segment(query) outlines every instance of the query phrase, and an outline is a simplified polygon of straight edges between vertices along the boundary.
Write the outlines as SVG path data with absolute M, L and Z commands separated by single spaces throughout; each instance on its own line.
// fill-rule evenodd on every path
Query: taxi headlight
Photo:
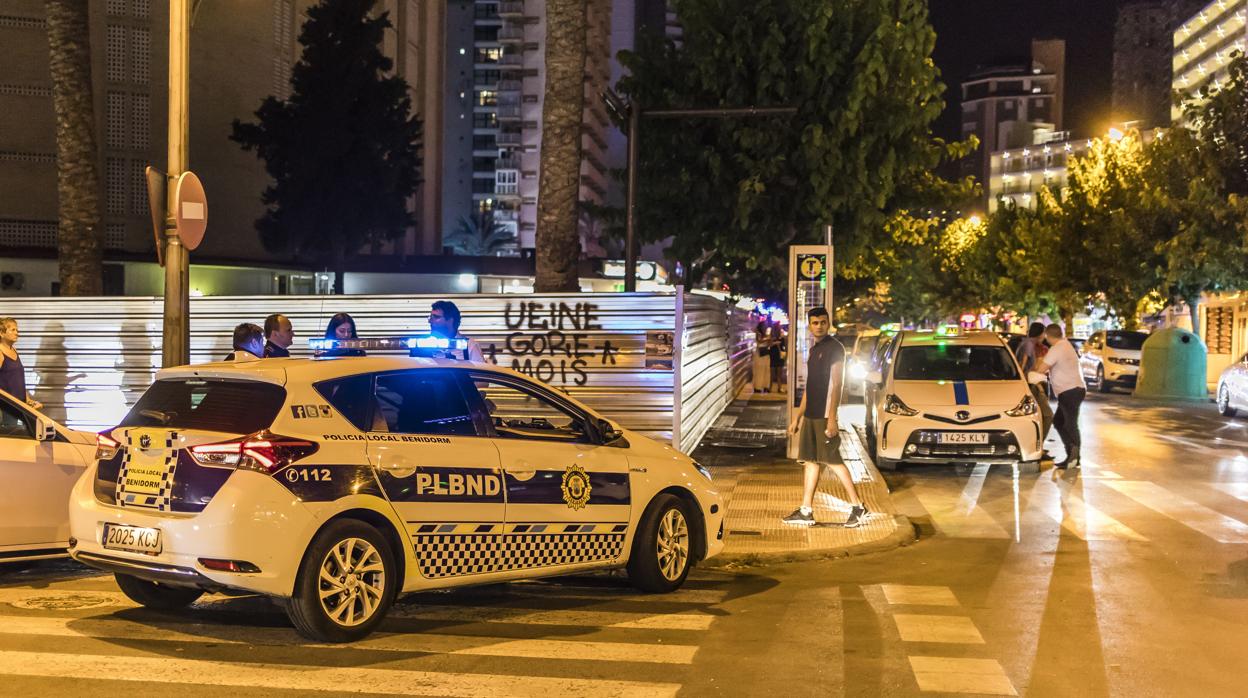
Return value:
M 849 366 L 848 373 L 850 377 L 855 380 L 864 380 L 868 372 L 865 365 L 863 363 L 856 361 L 852 361 Z
M 1028 416 L 1036 414 L 1038 410 L 1038 406 L 1034 398 L 1030 395 L 1026 395 L 1015 408 L 1005 412 L 1006 416 L 1015 417 Z
M 710 471 L 704 466 L 696 461 L 693 461 L 693 464 L 696 470 L 701 474 L 709 481 L 713 479 Z
M 886 396 L 885 407 L 885 412 L 896 415 L 903 416 L 913 416 L 918 414 L 918 411 L 913 409 L 908 406 L 899 398 L 895 394 L 890 394 Z

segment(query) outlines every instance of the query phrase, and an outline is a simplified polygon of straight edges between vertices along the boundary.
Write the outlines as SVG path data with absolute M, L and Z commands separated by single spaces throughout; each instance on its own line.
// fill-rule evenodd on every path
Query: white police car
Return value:
M 239 589 L 282 598 L 299 632 L 318 641 L 352 641 L 374 630 L 399 592 L 625 567 L 634 586 L 653 593 L 681 587 L 692 565 L 721 551 L 723 506 L 706 470 L 678 451 L 616 426 L 569 398 L 508 369 L 443 359 L 374 356 L 356 358 L 282 359 L 187 366 L 163 370 L 120 425 L 99 435 L 98 463 L 79 481 L 70 501 L 72 557 L 114 574 L 121 589 L 140 604 L 161 609 L 188 605 L 206 590 Z
M 868 376 L 869 386 L 866 413 L 868 441 L 876 463 L 881 469 L 894 469 L 901 463 L 1017 463 L 1035 470 L 1042 456 L 1040 410 L 1012 353 L 996 333 L 979 331 L 943 333 L 907 331 L 895 336 L 885 351 L 880 369 Z

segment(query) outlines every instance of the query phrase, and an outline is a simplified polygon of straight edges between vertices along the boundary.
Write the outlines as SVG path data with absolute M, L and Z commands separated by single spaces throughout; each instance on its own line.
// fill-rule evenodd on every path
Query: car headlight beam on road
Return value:
M 899 398 L 895 394 L 890 394 L 886 397 L 885 412 L 896 415 L 903 416 L 913 416 L 918 414 L 918 411 L 913 409 L 908 406 Z
M 1038 410 L 1038 405 L 1034 398 L 1030 395 L 1026 395 L 1016 407 L 1005 412 L 1006 415 L 1012 417 L 1018 417 L 1034 415 Z

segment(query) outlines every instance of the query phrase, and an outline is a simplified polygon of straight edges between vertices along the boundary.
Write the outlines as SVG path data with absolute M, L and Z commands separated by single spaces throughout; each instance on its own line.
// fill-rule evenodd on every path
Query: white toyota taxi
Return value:
M 881 368 L 867 377 L 870 382 L 866 414 L 868 441 L 878 467 L 891 470 L 904 463 L 1017 463 L 1032 470 L 1038 467 L 1042 452 L 1040 410 L 1012 353 L 995 332 L 979 331 L 940 333 L 907 331 L 897 335 L 886 350 Z
M 381 622 L 397 593 L 623 567 L 634 585 L 651 593 L 680 588 L 692 565 L 723 550 L 723 504 L 705 469 L 678 451 L 615 425 L 574 400 L 515 372 L 490 365 L 441 359 L 375 356 L 217 363 L 164 369 L 119 426 L 100 434 L 96 465 L 77 483 L 70 504 L 72 557 L 113 574 L 124 593 L 145 606 L 170 609 L 191 603 L 207 590 L 243 590 L 280 598 L 299 632 L 318 641 L 352 641 L 367 635 Z

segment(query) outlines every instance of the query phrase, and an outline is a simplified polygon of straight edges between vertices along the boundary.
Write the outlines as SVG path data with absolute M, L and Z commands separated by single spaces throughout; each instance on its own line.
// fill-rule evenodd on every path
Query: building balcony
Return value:
M 500 131 L 497 135 L 496 141 L 499 146 L 522 146 L 522 133 L 504 132 Z
M 523 88 L 523 81 L 519 80 L 500 80 L 497 87 L 498 92 L 502 93 L 506 92 L 513 93 L 521 92 Z
M 497 38 L 499 43 L 506 44 L 520 44 L 524 42 L 524 29 L 515 27 L 505 27 L 499 30 Z
M 499 17 L 508 18 L 524 18 L 524 1 L 505 1 L 499 3 L 497 13 Z
M 512 155 L 514 156 L 501 156 L 497 158 L 496 165 L 496 169 L 505 170 L 520 170 L 522 162 L 520 157 Z
M 495 184 L 495 194 L 501 198 L 519 198 L 519 190 L 517 184 Z
M 497 63 L 499 66 L 507 68 L 515 68 L 522 67 L 524 63 L 524 57 L 520 54 L 503 54 L 499 59 Z
M 497 105 L 497 117 L 499 121 L 519 121 L 521 114 L 521 107 L 517 104 Z

